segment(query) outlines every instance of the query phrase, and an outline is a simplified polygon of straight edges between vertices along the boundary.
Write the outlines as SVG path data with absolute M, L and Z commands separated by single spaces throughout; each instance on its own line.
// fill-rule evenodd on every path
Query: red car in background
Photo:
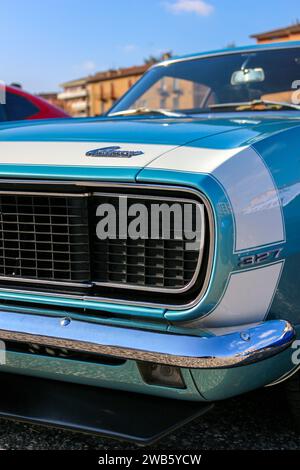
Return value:
M 22 90 L 21 88 L 12 86 L 5 86 L 6 96 L 6 100 L 5 104 L 0 104 L 0 122 L 7 121 L 23 120 L 42 119 L 71 117 L 61 109 L 51 104 L 45 100 L 37 96 L 32 95 Z

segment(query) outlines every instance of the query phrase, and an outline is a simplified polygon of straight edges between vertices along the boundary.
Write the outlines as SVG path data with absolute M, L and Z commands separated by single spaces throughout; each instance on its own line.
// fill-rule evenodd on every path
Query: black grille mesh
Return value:
M 88 236 L 87 199 L 80 197 L 67 197 L 39 195 L 25 195 L 1 194 L 0 202 L 0 275 L 9 277 L 68 282 L 83 282 L 90 279 Z
M 126 285 L 131 284 L 140 286 L 162 288 L 183 288 L 190 282 L 194 275 L 197 265 L 199 254 L 197 251 L 186 252 L 184 248 L 186 246 L 184 241 L 168 240 L 112 240 L 110 241 L 96 241 L 96 249 L 94 253 L 94 280 L 100 282 L 108 282 L 122 284 Z
M 174 239 L 174 229 L 171 217 L 170 232 L 170 239 L 135 239 L 99 240 L 95 234 L 94 238 L 93 265 L 94 281 L 101 283 L 109 283 L 121 285 L 135 285 L 141 287 L 160 289 L 176 289 L 185 288 L 191 281 L 197 268 L 199 256 L 199 250 L 186 250 L 187 241 Z M 148 209 L 148 227 L 150 227 L 151 217 L 151 202 L 160 205 L 164 204 L 170 207 L 175 203 L 182 205 L 175 200 L 167 202 L 163 199 L 152 200 L 140 198 L 136 199 L 127 197 L 127 206 L 137 203 L 142 204 Z M 101 196 L 94 201 L 95 206 L 101 202 L 110 203 L 116 208 L 116 212 L 118 216 L 118 200 L 110 196 L 108 197 Z M 128 216 L 128 225 L 132 219 Z M 96 213 L 96 207 L 93 212 Z

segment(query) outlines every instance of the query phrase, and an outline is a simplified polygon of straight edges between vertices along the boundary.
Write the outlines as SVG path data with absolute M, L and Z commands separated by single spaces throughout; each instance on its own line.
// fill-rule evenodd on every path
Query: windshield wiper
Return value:
M 182 113 L 179 113 L 162 109 L 153 109 L 144 107 L 140 107 L 140 108 L 131 109 L 127 109 L 122 111 L 114 112 L 108 114 L 109 117 L 124 116 L 142 115 L 151 114 L 163 115 L 169 117 L 185 117 L 186 115 Z
M 218 104 L 213 104 L 209 105 L 210 110 L 211 109 L 234 108 L 240 108 L 238 107 L 244 108 L 241 110 L 244 110 L 248 108 L 252 108 L 256 106 L 261 104 L 269 107 L 272 108 L 276 107 L 300 110 L 300 106 L 298 105 L 286 102 L 281 102 L 259 99 L 255 100 L 246 102 L 238 102 Z

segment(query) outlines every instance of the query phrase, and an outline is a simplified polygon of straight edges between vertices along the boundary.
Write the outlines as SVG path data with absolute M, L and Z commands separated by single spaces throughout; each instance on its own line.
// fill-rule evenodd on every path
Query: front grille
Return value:
M 124 286 L 133 285 L 144 287 L 171 289 L 184 288 L 192 279 L 196 272 L 199 256 L 199 251 L 185 251 L 185 241 L 167 240 L 141 240 L 137 241 L 131 240 L 112 240 L 110 241 L 96 242 L 96 248 L 93 259 L 94 275 L 94 280 L 99 283 L 108 283 L 124 285 Z
M 88 236 L 87 198 L 67 196 L 8 194 L 0 194 L 0 276 L 9 278 L 48 281 L 79 283 L 89 281 L 90 277 Z
M 100 285 L 110 284 L 121 287 L 134 286 L 140 288 L 147 288 L 157 290 L 178 290 L 183 289 L 190 283 L 197 272 L 200 254 L 199 246 L 196 250 L 186 250 L 187 240 L 179 240 L 175 239 L 174 225 L 170 219 L 170 239 L 141 239 L 133 240 L 129 238 L 125 239 L 115 239 L 99 240 L 94 231 L 93 254 L 93 280 Z M 178 204 L 183 214 L 183 202 L 150 197 L 146 198 L 140 197 L 138 199 L 128 196 L 126 202 L 128 209 L 138 202 L 146 208 L 148 216 L 146 220 L 148 229 L 151 225 L 151 204 L 162 205 L 170 209 L 174 203 Z M 119 202 L 118 198 L 107 195 L 101 195 L 94 198 L 94 214 L 99 203 L 112 204 L 116 211 L 117 219 L 118 219 Z M 128 226 L 132 222 L 135 216 L 128 216 Z M 196 204 L 193 202 L 193 209 L 196 210 Z
M 199 292 L 206 273 L 207 264 L 205 256 L 205 248 L 209 240 L 209 234 L 202 221 L 205 242 L 204 247 L 197 246 L 187 249 L 188 239 L 177 239 L 173 218 L 170 218 L 170 239 L 155 238 L 143 238 L 133 239 L 120 237 L 118 232 L 120 216 L 118 203 L 120 194 L 91 192 L 77 193 L 53 193 L 17 191 L 1 191 L 0 196 L 0 286 L 35 289 L 53 292 L 69 292 L 94 297 L 104 297 L 161 301 L 157 296 L 162 292 L 180 294 L 188 292 Z M 96 228 L 99 221 L 96 211 L 99 204 L 111 204 L 116 210 L 117 234 L 115 238 L 99 239 L 96 233 Z M 161 195 L 161 190 L 159 195 L 148 194 L 134 195 L 121 194 L 126 198 L 128 208 L 137 203 L 142 204 L 151 211 L 150 203 L 164 204 L 169 207 L 175 203 L 182 205 L 187 201 L 183 199 Z M 199 205 L 199 201 L 189 198 L 188 202 L 192 204 L 193 212 Z M 135 217 L 128 215 L 126 228 Z M 150 290 L 152 297 L 147 294 Z M 148 226 L 151 222 L 148 217 Z

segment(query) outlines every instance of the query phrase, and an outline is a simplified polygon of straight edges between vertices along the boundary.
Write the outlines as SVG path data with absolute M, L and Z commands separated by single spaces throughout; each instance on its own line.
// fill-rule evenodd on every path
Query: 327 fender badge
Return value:
M 279 248 L 277 249 L 268 251 L 257 254 L 252 255 L 248 255 L 240 257 L 239 260 L 238 266 L 243 267 L 251 266 L 267 261 L 271 261 L 275 260 L 279 258 L 283 248 Z
M 144 155 L 144 152 L 140 150 L 122 150 L 120 146 L 110 146 L 112 147 L 107 147 L 95 149 L 89 151 L 84 154 L 88 157 L 103 157 L 124 158 L 130 158 L 134 156 Z

